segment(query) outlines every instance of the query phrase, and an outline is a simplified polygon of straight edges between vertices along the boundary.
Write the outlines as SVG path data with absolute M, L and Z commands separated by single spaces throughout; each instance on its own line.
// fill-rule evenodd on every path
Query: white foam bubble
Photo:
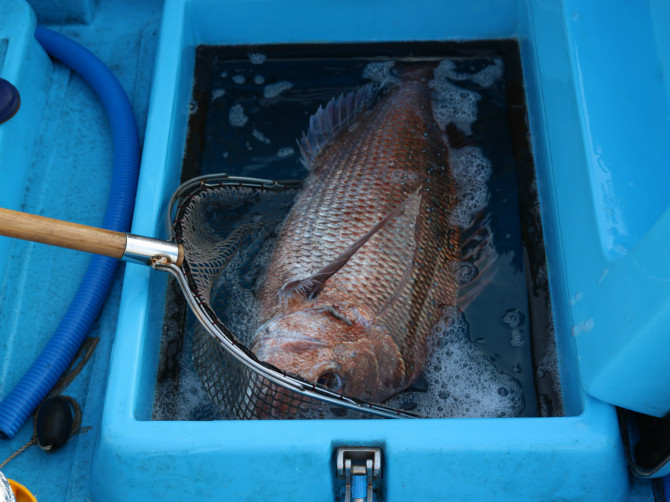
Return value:
M 471 126 L 477 117 L 477 107 L 481 96 L 475 92 L 455 85 L 452 81 L 470 78 L 454 71 L 455 63 L 449 59 L 444 59 L 434 70 L 434 79 L 428 83 L 434 89 L 432 107 L 433 115 L 438 125 L 444 130 L 449 123 L 453 123 L 466 134 L 472 134 Z
M 503 316 L 502 321 L 512 329 L 517 328 L 522 324 L 523 316 L 521 312 L 518 309 L 514 308 L 506 311 L 505 315 Z
M 212 101 L 213 101 L 220 98 L 224 96 L 226 92 L 225 91 L 224 89 L 216 89 L 212 91 Z
M 248 56 L 251 63 L 254 64 L 259 65 L 265 62 L 267 56 L 265 54 L 261 53 L 249 53 Z
M 444 131 L 449 123 L 453 123 L 462 131 L 466 134 L 472 134 L 472 123 L 477 119 L 477 107 L 481 96 L 474 91 L 463 89 L 446 80 L 442 81 L 436 79 L 431 82 L 434 91 L 432 107 L 434 120 Z
M 236 75 L 232 77 L 233 82 L 240 85 L 245 83 L 246 82 L 246 78 L 242 75 Z
M 399 79 L 392 75 L 391 71 L 395 64 L 395 61 L 386 61 L 384 62 L 378 62 L 368 63 L 363 70 L 362 77 L 376 83 L 381 87 L 382 87 L 389 83 L 393 83 Z
M 285 158 L 291 156 L 295 154 L 295 152 L 294 148 L 290 147 L 284 147 L 280 149 L 279 149 L 276 155 L 280 158 Z
M 254 127 L 252 130 L 252 134 L 254 138 L 258 140 L 260 142 L 265 144 L 269 144 L 271 143 L 270 139 L 266 137 L 263 133 Z
M 265 98 L 273 98 L 277 96 L 283 92 L 292 88 L 293 84 L 287 81 L 282 81 L 275 83 L 266 85 L 263 92 Z
M 466 283 L 472 281 L 476 276 L 478 272 L 477 267 L 473 263 L 461 261 L 452 261 L 448 264 L 450 269 L 459 279 L 460 283 Z
M 437 417 L 516 417 L 522 412 L 524 405 L 523 389 L 518 381 L 510 375 L 499 371 L 493 363 L 470 338 L 468 325 L 464 316 L 456 307 L 449 307 L 434 328 L 428 340 L 428 359 L 424 368 L 424 375 L 428 383 L 428 389 L 424 392 L 406 392 L 391 399 L 386 404 L 397 407 L 408 401 L 416 403 L 414 411 L 424 416 Z
M 453 123 L 466 134 L 472 134 L 472 124 L 477 118 L 478 103 L 481 99 L 481 95 L 473 90 L 466 89 L 453 83 L 457 81 L 470 80 L 481 87 L 489 87 L 502 77 L 503 67 L 502 60 L 496 59 L 483 69 L 476 73 L 458 72 L 454 61 L 445 58 L 434 70 L 434 78 L 429 84 L 434 90 L 432 107 L 434 117 L 439 126 L 444 130 L 449 123 Z
M 435 76 L 437 79 L 444 80 L 448 79 L 454 81 L 459 81 L 470 80 L 481 87 L 485 88 L 489 87 L 502 78 L 504 68 L 502 59 L 498 58 L 493 58 L 487 66 L 477 72 L 471 71 L 458 71 L 454 60 L 450 59 L 443 60 L 438 66 L 435 71 Z
M 463 80 L 467 77 L 455 71 L 456 66 L 455 62 L 451 59 L 443 59 L 439 64 L 434 71 L 434 75 L 436 79 L 442 79 L 449 78 L 453 80 Z
M 502 59 L 497 58 L 488 66 L 474 75 L 472 77 L 473 82 L 485 88 L 489 87 L 502 78 L 504 66 L 503 65 Z
M 249 118 L 245 115 L 244 110 L 241 104 L 235 104 L 230 108 L 229 113 L 229 123 L 234 127 L 242 127 L 248 122 Z
M 524 347 L 526 343 L 526 338 L 523 330 L 516 328 L 512 328 L 510 335 L 510 345 L 514 347 Z
M 450 157 L 449 163 L 458 188 L 458 202 L 450 216 L 450 223 L 463 228 L 470 227 L 477 215 L 487 206 L 489 195 L 486 184 L 492 172 L 490 161 L 484 155 L 480 148 L 471 146 L 466 146 L 458 149 L 450 149 L 449 153 Z
M 526 339 L 524 331 L 520 327 L 524 321 L 524 317 L 521 311 L 515 308 L 506 311 L 502 319 L 502 322 L 511 328 L 510 333 L 510 345 L 514 347 L 524 347 L 526 343 Z
M 259 74 L 254 76 L 254 83 L 257 85 L 261 85 L 265 83 L 265 78 L 261 75 Z

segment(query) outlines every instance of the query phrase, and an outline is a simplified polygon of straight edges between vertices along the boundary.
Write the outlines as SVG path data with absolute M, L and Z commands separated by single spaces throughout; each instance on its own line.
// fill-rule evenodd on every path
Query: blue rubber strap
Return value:
M 365 499 L 367 496 L 367 475 L 353 475 L 352 478 L 352 499 Z M 368 502 L 373 502 L 371 501 L 365 501 Z

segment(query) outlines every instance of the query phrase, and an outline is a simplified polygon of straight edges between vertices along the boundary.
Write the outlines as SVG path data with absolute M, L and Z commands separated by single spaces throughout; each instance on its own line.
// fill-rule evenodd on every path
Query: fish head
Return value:
M 375 325 L 359 315 L 355 308 L 345 313 L 333 307 L 323 307 L 296 311 L 278 316 L 265 323 L 257 330 L 252 350 L 259 359 L 289 373 L 298 375 L 308 381 L 322 385 L 334 392 L 366 401 L 380 402 L 402 389 L 405 377 L 403 357 L 397 345 L 383 327 Z

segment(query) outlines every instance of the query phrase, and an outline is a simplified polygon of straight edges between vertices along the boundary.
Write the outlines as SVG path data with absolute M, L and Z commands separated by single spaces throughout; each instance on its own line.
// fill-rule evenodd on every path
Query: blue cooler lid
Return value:
M 576 114 L 566 110 L 566 99 L 544 98 L 552 171 L 544 181 L 554 192 L 541 191 L 545 202 L 547 247 L 554 300 L 557 325 L 572 333 L 578 357 L 582 384 L 587 393 L 605 402 L 659 418 L 670 413 L 670 80 L 662 76 L 670 74 L 670 29 L 670 9 L 655 1 L 648 4 L 621 4 L 615 10 L 596 3 L 582 2 L 565 16 L 570 68 L 563 83 L 574 91 L 571 101 L 576 104 Z M 556 236 L 558 246 L 552 246 L 551 237 Z

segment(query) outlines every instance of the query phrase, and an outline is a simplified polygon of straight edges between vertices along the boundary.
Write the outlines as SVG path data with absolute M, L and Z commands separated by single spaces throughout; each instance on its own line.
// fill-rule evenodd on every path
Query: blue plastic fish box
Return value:
M 640 3 L 616 2 L 616 6 L 574 1 L 367 2 L 173 1 L 166 5 L 154 78 L 133 233 L 160 236 L 169 197 L 179 183 L 197 45 L 210 45 L 513 39 L 519 42 L 548 263 L 565 416 L 549 418 L 382 420 L 311 420 L 171 422 L 151 420 L 167 277 L 144 267 L 127 265 L 101 430 L 94 461 L 92 488 L 96 500 L 172 500 L 184 498 L 208 500 L 332 500 L 335 492 L 335 451 L 338 446 L 380 446 L 383 452 L 383 500 L 625 500 L 628 490 L 628 476 L 614 407 L 603 400 L 657 416 L 669 411 L 669 368 L 661 356 L 669 349 L 660 327 L 669 325 L 668 258 L 668 165 L 656 146 L 668 133 L 668 84 L 660 76 L 668 67 L 668 39 L 659 26 L 669 21 L 668 9 L 659 2 Z

